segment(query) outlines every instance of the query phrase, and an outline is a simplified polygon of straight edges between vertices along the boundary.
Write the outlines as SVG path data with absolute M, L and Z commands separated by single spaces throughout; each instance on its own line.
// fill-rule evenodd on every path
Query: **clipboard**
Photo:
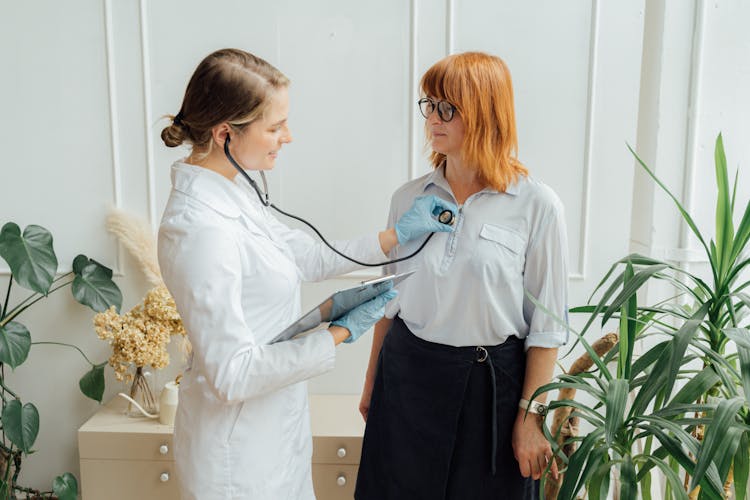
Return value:
M 332 294 L 317 306 L 299 318 L 270 341 L 271 344 L 283 341 L 289 340 L 318 327 L 322 323 L 326 323 L 339 318 L 356 307 L 391 288 L 396 286 L 416 271 L 412 270 L 400 274 L 390 275 L 362 282 L 356 286 L 340 290 Z

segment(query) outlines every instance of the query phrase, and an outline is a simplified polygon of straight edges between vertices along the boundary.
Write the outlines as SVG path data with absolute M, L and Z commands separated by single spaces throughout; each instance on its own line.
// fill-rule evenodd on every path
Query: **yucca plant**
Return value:
M 743 291 L 750 283 L 740 278 L 750 263 L 746 252 L 750 231 L 750 204 L 746 205 L 741 221 L 735 232 L 732 218 L 736 199 L 737 176 L 731 195 L 721 134 L 716 140 L 715 159 L 718 198 L 716 212 L 717 232 L 715 240 L 707 244 L 690 215 L 631 148 L 636 160 L 671 198 L 706 251 L 713 279 L 710 283 L 670 263 L 635 254 L 614 263 L 591 297 L 602 291 L 597 303 L 570 310 L 590 315 L 578 338 L 594 360 L 597 369 L 574 376 L 563 375 L 538 391 L 543 392 L 568 387 L 585 393 L 594 400 L 593 406 L 570 400 L 554 401 L 550 407 L 574 406 L 576 415 L 595 427 L 591 433 L 574 439 L 579 442 L 576 451 L 570 456 L 558 498 L 569 499 L 586 489 L 590 498 L 605 498 L 610 488 L 610 469 L 617 468 L 621 498 L 651 498 L 651 471 L 657 467 L 667 479 L 666 498 L 688 498 L 689 492 L 701 498 L 722 498 L 727 480 L 734 476 L 737 498 L 744 499 L 747 485 L 750 449 L 750 333 L 744 320 L 750 307 L 750 300 Z M 603 327 L 610 319 L 619 321 L 620 339 L 615 349 L 602 358 L 595 355 L 585 337 L 599 317 Z M 668 301 L 639 307 L 636 295 L 641 286 L 653 280 L 664 280 L 676 288 L 677 294 Z M 640 356 L 634 356 L 635 340 L 650 338 L 652 346 Z M 731 341 L 738 353 L 726 354 Z M 616 361 L 616 370 L 610 371 L 608 364 Z M 682 388 L 675 390 L 678 380 Z
M 57 498 L 64 500 L 77 498 L 77 480 L 68 472 L 55 478 L 52 484 L 52 491 L 42 492 L 17 485 L 17 479 L 21 470 L 22 456 L 30 453 L 39 431 L 39 412 L 32 402 L 23 403 L 20 396 L 6 385 L 4 366 L 15 368 L 25 362 L 33 345 L 54 344 L 73 348 L 79 351 L 91 368 L 79 381 L 79 388 L 87 397 L 101 402 L 105 386 L 104 371 L 105 362 L 97 364 L 90 361 L 79 348 L 71 344 L 56 342 L 33 342 L 29 330 L 17 320 L 18 316 L 56 291 L 69 287 L 75 300 L 99 313 L 114 305 L 119 312 L 122 299 L 120 290 L 112 280 L 112 270 L 83 255 L 79 255 L 73 260 L 71 272 L 57 276 L 58 262 L 53 246 L 53 237 L 43 226 L 29 225 L 22 232 L 16 223 L 6 223 L 0 231 L 0 256 L 8 263 L 11 273 L 4 301 L 0 300 L 0 398 L 3 404 L 0 419 L 2 438 L 0 445 L 0 499 L 16 498 L 16 494 L 34 495 L 34 498 Z M 14 283 L 32 292 L 13 307 L 10 303 L 11 291 Z

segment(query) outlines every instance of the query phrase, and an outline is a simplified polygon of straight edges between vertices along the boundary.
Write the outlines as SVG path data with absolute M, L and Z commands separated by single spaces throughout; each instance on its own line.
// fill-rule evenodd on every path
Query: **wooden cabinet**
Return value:
M 362 446 L 362 438 L 364 430 L 364 422 L 358 411 L 359 395 L 315 395 L 310 397 L 311 423 L 313 442 L 312 475 L 317 500 L 352 500 Z
M 78 438 L 80 461 L 82 500 L 148 500 L 152 499 L 167 500 L 179 500 L 179 491 L 174 475 L 174 459 L 172 453 L 172 427 L 161 424 L 155 419 L 125 417 L 124 413 L 127 403 L 119 397 L 104 406 L 79 429 Z
M 80 459 L 82 500 L 179 500 L 179 493 L 174 475 L 174 459 L 172 453 L 172 427 L 163 425 L 156 420 L 126 417 L 123 413 L 126 405 L 119 397 L 104 406 L 79 429 L 78 438 Z M 364 424 L 357 410 L 359 395 L 310 395 L 313 446 L 312 473 L 317 500 L 352 500 L 360 455 Z

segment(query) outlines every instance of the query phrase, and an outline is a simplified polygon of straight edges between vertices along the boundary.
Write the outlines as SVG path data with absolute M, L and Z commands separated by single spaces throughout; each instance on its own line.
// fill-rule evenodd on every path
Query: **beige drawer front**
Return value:
M 315 464 L 312 465 L 312 474 L 315 493 L 318 500 L 352 500 L 354 495 L 358 466 L 356 465 L 341 465 Z
M 362 447 L 362 437 L 335 437 L 329 436 L 323 437 L 313 436 L 313 455 L 312 462 L 315 464 L 359 464 Z
M 82 500 L 179 500 L 179 490 L 174 471 L 174 462 L 156 461 L 104 460 L 81 459 Z
M 79 432 L 79 452 L 81 459 L 109 459 L 169 461 L 173 461 L 173 438 L 172 434 L 136 433 L 88 432 Z

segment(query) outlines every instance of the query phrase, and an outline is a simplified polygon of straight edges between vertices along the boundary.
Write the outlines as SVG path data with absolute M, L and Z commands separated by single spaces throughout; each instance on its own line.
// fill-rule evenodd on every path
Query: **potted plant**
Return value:
M 29 330 L 16 318 L 52 293 L 68 287 L 76 301 L 98 312 L 114 307 L 119 310 L 122 300 L 121 292 L 112 279 L 112 270 L 83 255 L 79 255 L 72 261 L 72 271 L 57 277 L 58 261 L 54 251 L 52 234 L 41 226 L 29 225 L 22 232 L 17 224 L 9 222 L 0 229 L 0 256 L 8 263 L 11 273 L 4 301 L 0 301 L 0 397 L 3 401 L 0 419 L 3 440 L 0 444 L 0 499 L 15 498 L 16 493 L 48 498 L 53 494 L 62 500 L 77 499 L 77 481 L 72 474 L 66 473 L 53 479 L 52 491 L 42 492 L 16 484 L 24 456 L 31 452 L 40 427 L 39 412 L 32 402 L 23 402 L 20 396 L 7 386 L 2 369 L 5 365 L 16 368 L 25 362 L 33 345 L 42 344 L 55 344 L 77 349 L 92 368 L 79 380 L 79 389 L 89 398 L 101 402 L 104 391 L 104 363 L 92 363 L 78 347 L 71 344 L 54 342 L 33 342 Z M 10 305 L 11 290 L 14 284 L 29 290 L 30 294 L 16 305 Z
M 586 490 L 590 499 L 605 498 L 612 488 L 611 477 L 617 478 L 620 499 L 651 498 L 651 473 L 655 467 L 667 478 L 664 498 L 725 498 L 734 483 L 737 499 L 745 499 L 750 463 L 750 334 L 748 316 L 750 300 L 744 291 L 750 283 L 742 280 L 742 271 L 750 267 L 747 251 L 750 234 L 750 202 L 744 208 L 744 214 L 736 229 L 733 224 L 737 179 L 730 191 L 721 134 L 716 140 L 715 157 L 717 192 L 715 239 L 707 243 L 691 216 L 631 148 L 638 163 L 671 198 L 705 250 L 713 278 L 708 281 L 673 264 L 637 254 L 627 256 L 613 265 L 592 294 L 597 301 L 570 311 L 590 315 L 577 337 L 594 363 L 594 369 L 576 374 L 564 374 L 540 389 L 538 393 L 559 389 L 583 392 L 595 403 L 588 405 L 572 399 L 553 401 L 550 408 L 575 408 L 571 415 L 592 424 L 593 430 L 581 436 L 570 437 L 565 444 L 574 450 L 569 457 L 558 452 L 558 465 L 565 467 L 558 498 L 569 499 Z M 603 327 L 610 319 L 619 323 L 619 342 L 605 355 L 596 354 L 586 337 L 598 320 Z M 657 304 L 638 305 L 637 293 L 643 285 L 656 280 L 669 283 L 675 290 L 675 296 Z M 634 355 L 635 340 L 648 338 L 652 346 L 639 356 Z M 545 430 L 557 449 L 561 427 Z M 726 349 L 732 343 L 737 353 Z

